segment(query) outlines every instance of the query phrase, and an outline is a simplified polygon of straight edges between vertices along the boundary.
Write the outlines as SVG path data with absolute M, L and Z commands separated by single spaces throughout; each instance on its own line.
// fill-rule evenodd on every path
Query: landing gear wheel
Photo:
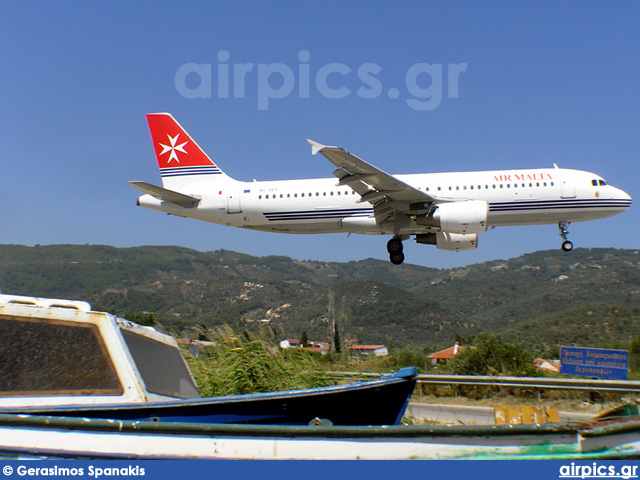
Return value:
M 398 252 L 395 252 L 390 254 L 390 261 L 395 265 L 399 265 L 403 263 L 405 259 L 405 257 L 402 251 Z
M 388 241 L 387 245 L 387 249 L 389 254 L 400 253 L 402 253 L 403 249 L 403 245 L 401 240 L 398 237 L 394 237 Z
M 567 238 L 568 232 L 569 234 L 568 228 L 570 224 L 569 222 L 561 222 L 557 225 L 560 231 L 560 235 L 564 241 L 561 247 L 563 251 L 568 252 L 573 249 L 573 244 Z
M 573 249 L 573 245 L 572 242 L 568 241 L 564 241 L 566 242 L 563 242 L 561 247 L 563 251 L 568 252 L 572 250 Z

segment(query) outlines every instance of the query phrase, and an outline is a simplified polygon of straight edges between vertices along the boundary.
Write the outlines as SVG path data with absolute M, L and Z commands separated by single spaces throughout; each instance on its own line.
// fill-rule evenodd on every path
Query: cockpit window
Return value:
M 600 186 L 605 186 L 607 185 L 606 181 L 602 180 L 599 180 L 598 182 Z
M 592 185 L 592 186 L 596 186 L 598 185 L 598 181 L 595 179 L 591 181 Z

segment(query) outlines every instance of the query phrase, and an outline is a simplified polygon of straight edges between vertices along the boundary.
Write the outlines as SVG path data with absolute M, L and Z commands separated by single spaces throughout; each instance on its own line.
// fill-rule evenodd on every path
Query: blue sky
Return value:
M 389 172 L 405 173 L 560 166 L 596 172 L 637 199 L 640 143 L 640 32 L 640 4 L 633 2 L 265 2 L 58 2 L 8 1 L 0 3 L 0 148 L 3 169 L 0 178 L 1 243 L 34 244 L 182 245 L 204 251 L 228 249 L 255 255 L 287 255 L 299 259 L 346 261 L 371 257 L 386 259 L 386 237 L 352 235 L 292 236 L 246 231 L 167 216 L 134 206 L 139 192 L 126 184 L 129 179 L 160 183 L 144 113 L 170 111 L 227 174 L 241 180 L 329 177 L 333 168 L 322 156 L 311 156 L 306 138 L 342 147 Z M 407 262 L 436 267 L 457 266 L 561 246 L 556 225 L 494 229 L 481 236 L 476 252 L 451 253 L 406 241 Z M 597 222 L 572 225 L 570 238 L 577 247 L 638 248 L 640 232 L 638 208 L 634 206 L 624 214 Z M 209 65 L 212 72 L 210 96 L 186 98 L 184 89 L 201 92 L 194 73 L 180 81 L 178 73 L 186 64 Z M 228 99 L 218 93 L 220 67 L 254 63 L 240 91 L 231 75 Z M 275 73 L 271 78 L 271 88 L 282 93 L 261 109 L 267 87 L 259 80 L 259 68 L 292 72 L 293 87 Z M 442 83 L 427 99 L 428 74 L 410 76 L 418 64 L 443 65 Z M 325 88 L 315 80 L 327 65 L 339 65 L 349 73 L 328 75 Z M 377 92 L 364 83 L 358 69 L 376 67 Z M 421 112 L 409 103 L 424 93 L 430 109 Z M 459 69 L 457 88 L 449 83 L 448 68 Z M 344 98 L 328 98 L 339 91 Z

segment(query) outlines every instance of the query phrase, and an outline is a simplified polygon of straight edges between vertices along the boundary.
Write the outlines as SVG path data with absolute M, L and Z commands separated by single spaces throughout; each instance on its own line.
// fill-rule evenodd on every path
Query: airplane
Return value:
M 404 263 L 403 242 L 413 236 L 418 244 L 434 245 L 439 249 L 450 251 L 465 251 L 477 248 L 479 235 L 490 228 L 503 226 L 557 224 L 562 238 L 561 250 L 570 251 L 574 247 L 567 237 L 570 223 L 606 218 L 627 210 L 631 204 L 630 194 L 610 185 L 600 176 L 590 172 L 554 167 L 510 170 L 392 175 L 340 148 L 324 145 L 308 139 L 312 154 L 321 154 L 335 166 L 334 178 L 242 182 L 229 177 L 208 156 L 168 112 L 146 115 L 162 180 L 162 187 L 139 181 L 127 182 L 144 193 L 137 201 L 138 206 L 174 215 L 223 225 L 263 231 L 294 234 L 347 233 L 391 235 L 387 245 L 390 261 L 397 265 Z

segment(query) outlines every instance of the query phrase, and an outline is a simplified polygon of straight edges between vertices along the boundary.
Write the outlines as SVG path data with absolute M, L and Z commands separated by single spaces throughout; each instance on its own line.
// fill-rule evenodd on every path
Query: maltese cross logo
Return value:
M 175 159 L 177 163 L 180 163 L 178 156 L 176 151 L 187 154 L 189 153 L 183 148 L 188 142 L 188 141 L 178 145 L 177 144 L 180 133 L 178 133 L 175 137 L 171 137 L 168 133 L 167 135 L 170 145 L 167 145 L 160 143 L 159 144 L 164 150 L 159 154 L 162 155 L 168 152 L 171 152 L 168 159 L 167 164 L 168 164 Z

